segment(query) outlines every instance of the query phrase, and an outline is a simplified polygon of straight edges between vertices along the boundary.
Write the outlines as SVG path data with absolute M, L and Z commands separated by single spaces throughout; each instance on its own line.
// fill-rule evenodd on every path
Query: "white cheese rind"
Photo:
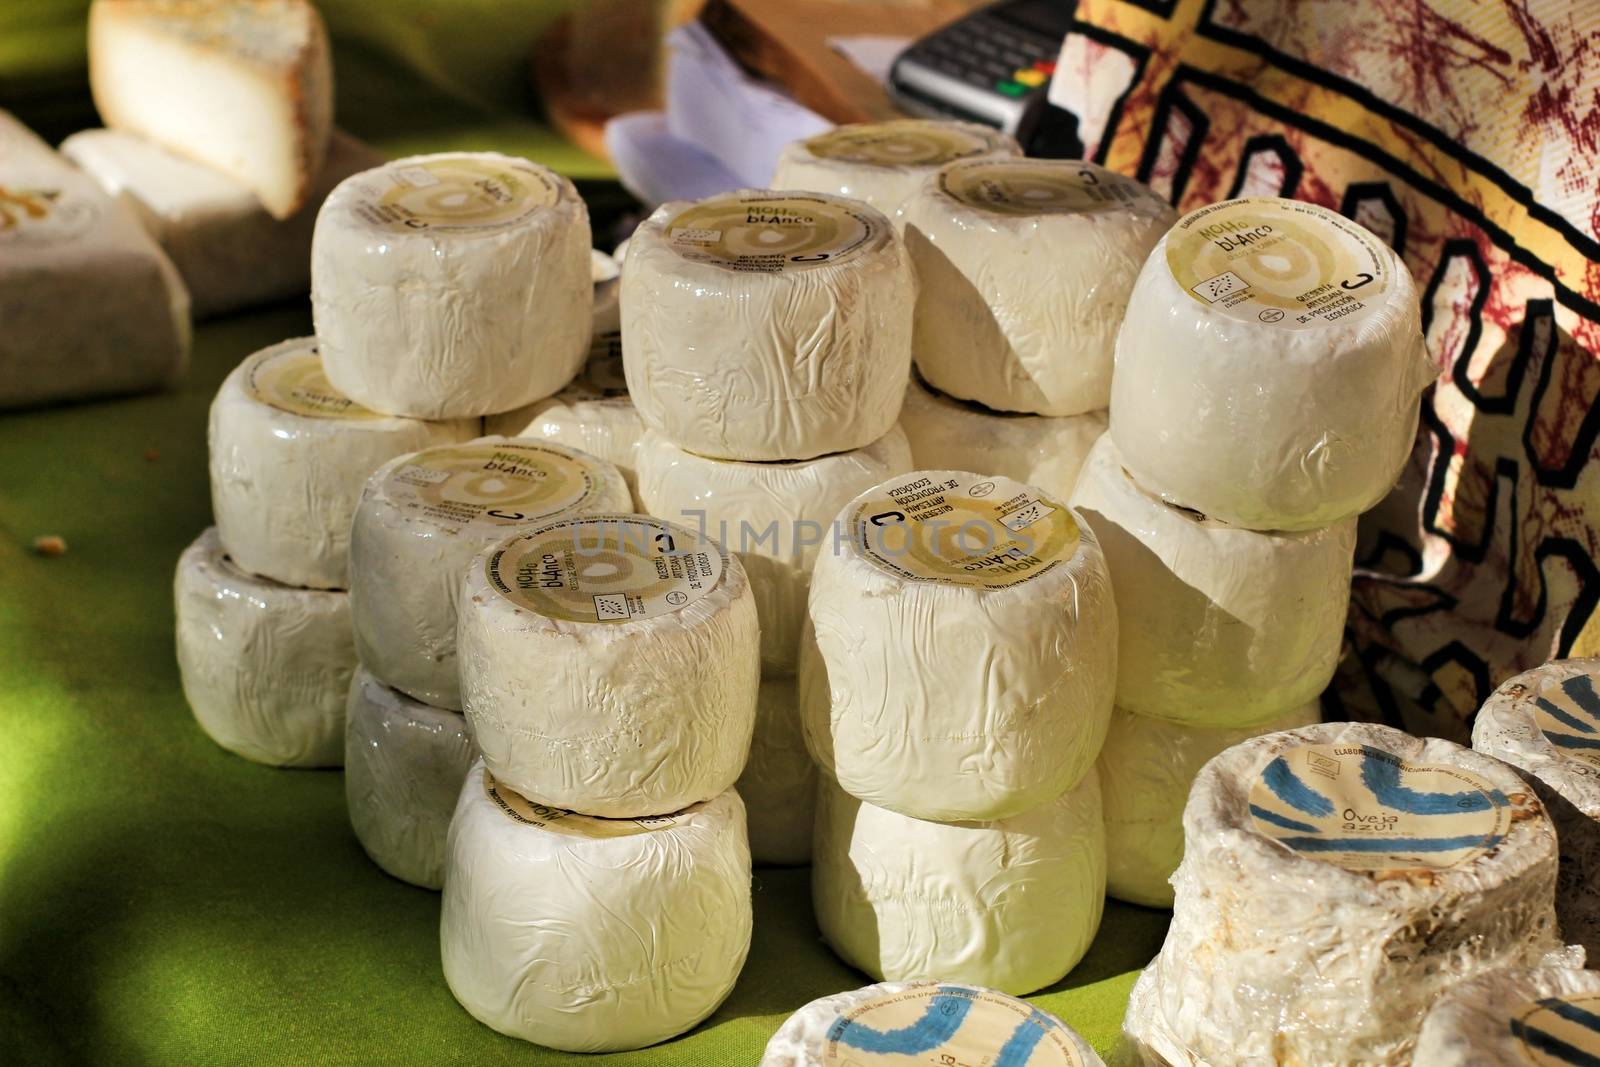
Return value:
M 902 431 L 894 426 L 881 439 L 861 448 L 791 463 L 755 463 L 709 459 L 678 448 L 660 434 L 648 430 L 638 449 L 638 496 L 646 513 L 704 531 L 739 556 L 754 592 L 761 626 L 761 659 L 763 672 L 775 677 L 793 675 L 797 667 L 800 636 L 806 617 L 811 573 L 819 554 L 832 544 L 830 524 L 845 504 L 868 488 L 913 469 L 910 450 Z
M 1106 408 L 1111 392 L 1114 345 L 1127 300 L 1146 254 L 1176 217 L 1170 206 L 1143 185 L 1089 163 L 1020 159 L 954 162 L 928 178 L 903 207 L 905 239 L 919 279 L 914 340 L 917 369 L 930 384 L 947 394 L 998 410 L 1068 417 Z M 985 202 L 991 189 L 1004 203 L 998 208 Z M 1030 211 L 1035 195 L 1043 207 Z
M 755 727 L 746 764 L 735 785 L 746 806 L 751 853 L 756 864 L 780 866 L 806 865 L 811 861 L 817 777 L 817 770 L 806 747 L 799 715 L 797 684 L 794 678 L 762 679 L 757 700 Z
M 200 726 L 218 745 L 254 762 L 289 767 L 339 767 L 343 758 L 345 701 L 356 660 L 350 629 L 349 599 L 344 592 L 297 589 L 245 574 L 228 562 L 214 528 L 208 528 L 179 558 L 174 584 L 178 662 L 184 694 Z
M 825 774 L 821 776 L 812 877 L 813 903 L 824 939 L 847 962 L 877 980 L 941 979 L 987 986 L 1020 996 L 1054 983 L 1076 965 L 1091 944 L 1102 916 L 1105 889 L 1106 841 L 1098 779 L 1092 768 L 1073 789 L 1045 804 L 1002 820 L 985 822 L 930 822 L 910 818 L 852 798 Z
M 1223 750 L 1258 735 L 1305 726 L 1320 721 L 1320 705 L 1313 700 L 1260 727 L 1244 729 L 1210 729 L 1185 726 L 1116 709 L 1097 763 L 1108 837 L 1107 866 L 1108 894 L 1122 901 L 1151 907 L 1170 908 L 1174 902 L 1170 880 L 1184 853 L 1183 813 L 1193 782 L 1203 765 Z
M 430 422 L 375 414 L 354 404 L 342 415 L 336 412 L 342 398 L 317 374 L 314 402 L 298 413 L 273 403 L 294 403 L 293 388 L 274 372 L 315 359 L 315 338 L 288 339 L 246 358 L 223 382 L 210 408 L 208 435 L 211 498 L 219 535 L 236 566 L 288 585 L 341 590 L 349 585 L 348 554 L 351 525 L 367 476 L 392 458 L 433 446 L 464 441 L 476 435 L 477 421 Z
M 439 889 L 443 883 L 447 829 L 465 777 L 477 754 L 462 714 L 420 703 L 381 683 L 364 669 L 356 670 L 347 700 L 344 760 L 344 781 L 347 810 L 355 835 L 372 861 L 395 878 L 429 889 Z
M 1312 205 L 1296 204 L 1292 218 L 1306 218 L 1328 245 L 1346 241 L 1376 263 L 1389 282 L 1369 310 L 1298 329 L 1285 327 L 1294 314 L 1269 307 L 1260 313 L 1280 316 L 1274 323 L 1247 320 L 1202 303 L 1178 284 L 1167 253 L 1183 225 L 1201 225 L 1200 212 L 1186 216 L 1150 253 L 1128 302 L 1125 326 L 1118 340 L 1110 429 L 1129 472 L 1148 491 L 1227 523 L 1265 531 L 1321 528 L 1373 507 L 1391 488 L 1415 440 L 1420 392 L 1438 373 L 1425 357 L 1417 291 L 1404 262 L 1367 230 Z M 1307 277 L 1307 282 L 1339 283 L 1341 275 Z M 1291 202 L 1261 199 L 1265 212 Z M 1190 239 L 1179 237 L 1179 256 Z
M 635 230 L 622 271 L 622 333 L 629 390 L 645 424 L 689 451 L 716 458 L 755 461 L 804 459 L 865 446 L 887 434 L 897 419 L 911 360 L 911 314 L 916 282 L 900 239 L 884 216 L 861 202 L 817 194 L 741 190 L 694 204 L 664 204 Z M 736 269 L 726 264 L 688 260 L 672 245 L 672 224 L 689 209 L 742 211 L 741 204 L 774 202 L 822 204 L 819 210 L 846 217 L 867 236 L 833 261 L 772 271 Z
M 1173 506 L 1144 491 L 1125 471 L 1115 444 L 1107 434 L 1092 449 L 1070 502 L 1094 531 L 1110 572 L 1119 623 L 1119 672 L 1116 702 L 1124 710 L 1199 727 L 1247 727 L 1265 723 L 1285 710 L 1316 698 L 1331 680 L 1341 648 L 1349 598 L 1357 520 L 1351 517 L 1324 529 L 1292 533 L 1264 533 L 1233 526 Z
M 554 821 L 554 828 L 517 821 L 490 799 L 481 761 L 467 774 L 451 825 L 440 928 L 444 977 L 456 998 L 476 1019 L 504 1034 L 563 1050 L 593 1052 L 640 1048 L 682 1033 L 712 1013 L 732 989 L 748 950 L 752 927 L 750 858 L 745 840 L 743 804 L 732 790 L 664 820 L 625 821 L 613 828 L 561 830 L 588 821 L 571 815 Z M 521 810 L 549 818 L 523 802 Z
M 1583 1019 L 1562 1020 L 1548 1005 L 1542 1012 L 1539 1001 L 1582 999 L 1580 1009 L 1592 1016 L 1600 996 L 1600 972 L 1567 965 L 1504 969 L 1465 981 L 1448 990 L 1426 1015 L 1412 1062 L 1421 1067 L 1482 1067 L 1489 1065 L 1535 1065 L 1591 1063 L 1600 1052 L 1600 1031 Z M 1546 1044 L 1552 1038 L 1576 1052 L 1564 1057 L 1562 1049 Z
M 404 158 L 344 180 L 327 198 L 318 216 L 312 250 L 312 306 L 330 380 L 349 396 L 376 410 L 423 419 L 477 416 L 516 409 L 558 392 L 582 367 L 590 334 L 592 301 L 589 221 L 586 206 L 569 180 L 529 160 L 489 153 L 447 153 Z
M 1140 976 L 1124 1027 L 1135 1044 L 1175 1065 L 1217 1062 L 1409 1064 L 1424 1012 L 1451 984 L 1500 967 L 1534 963 L 1557 946 L 1555 910 L 1555 830 L 1533 795 L 1508 766 L 1441 739 L 1417 739 L 1380 725 L 1334 722 L 1245 741 L 1208 762 L 1197 778 L 1184 813 L 1185 853 L 1175 877 L 1174 917 L 1159 957 Z M 1269 835 L 1253 811 L 1269 766 L 1279 758 L 1310 759 L 1304 745 L 1329 745 L 1315 795 L 1326 805 L 1328 822 L 1311 827 L 1344 841 L 1362 837 L 1357 831 L 1317 829 L 1337 823 L 1340 808 L 1327 799 L 1362 782 L 1375 795 L 1392 787 L 1366 777 L 1385 758 L 1339 751 L 1364 745 L 1412 764 L 1443 768 L 1454 781 L 1445 792 L 1478 798 L 1499 792 L 1491 807 L 1472 809 L 1452 802 L 1437 819 L 1468 811 L 1493 821 L 1504 836 L 1473 837 L 1487 846 L 1458 850 L 1464 854 L 1450 867 L 1430 867 L 1413 858 L 1372 872 L 1343 866 Z M 1403 810 L 1360 802 L 1356 826 Z M 1464 773 L 1483 785 L 1456 790 Z M 1432 828 L 1401 830 L 1431 840 Z
M 1472 736 L 1473 748 L 1513 765 L 1535 790 L 1556 824 L 1561 854 L 1557 893 L 1557 908 L 1564 938 L 1581 945 L 1600 961 L 1600 761 L 1591 745 L 1593 732 L 1600 732 L 1600 698 L 1595 685 L 1600 673 L 1600 659 L 1576 659 L 1551 662 L 1506 680 L 1477 713 Z

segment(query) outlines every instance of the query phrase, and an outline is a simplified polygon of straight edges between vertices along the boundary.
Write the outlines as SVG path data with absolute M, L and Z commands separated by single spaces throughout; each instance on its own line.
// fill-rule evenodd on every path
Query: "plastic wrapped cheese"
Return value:
M 1116 611 L 1103 557 L 1092 533 L 1059 501 L 1011 479 L 951 471 L 919 471 L 889 481 L 851 500 L 836 519 L 838 543 L 818 559 L 809 600 L 810 627 L 803 637 L 799 673 L 803 723 L 808 746 L 819 764 L 856 797 L 918 819 L 1001 819 L 1045 803 L 1076 783 L 1091 767 L 1103 741 L 1111 713 L 1117 661 Z
M 463 702 L 474 736 L 494 776 L 535 802 L 605 817 L 635 817 L 668 813 L 717 795 L 733 785 L 746 761 L 755 721 L 759 669 L 756 603 L 742 566 L 715 543 L 681 526 L 640 515 L 599 515 L 545 523 L 484 549 L 463 578 L 458 635 Z
M 1340 651 L 1348 607 L 1356 529 L 1353 516 L 1324 529 L 1293 533 L 1264 533 L 1233 526 L 1169 504 L 1142 489 L 1124 470 L 1116 445 L 1108 434 L 1091 451 L 1070 502 L 1095 533 L 1111 575 L 1119 624 L 1118 706 L 1132 712 L 1202 727 L 1244 727 L 1262 724 L 1289 708 L 1316 698 L 1331 680 Z
M 1103 1067 L 1103 1063 L 1085 1040 L 1054 1016 L 1027 1003 L 994 990 L 947 981 L 884 982 L 810 1001 L 787 1020 L 767 1045 L 759 1067 L 841 1067 L 846 1064 L 906 1062 L 950 1065 L 987 1064 L 1020 1067 Z
M 456 998 L 478 1021 L 508 1035 L 566 1051 L 612 1051 L 644 1047 L 686 1031 L 712 1013 L 731 990 L 747 955 L 752 929 L 751 874 L 742 802 L 732 790 L 671 816 L 619 820 L 595 819 L 531 803 L 495 780 L 479 761 L 466 777 L 450 828 L 440 930 L 444 977 Z
M 1108 424 L 1105 411 L 1058 417 L 994 411 L 971 402 L 958 400 L 931 388 L 914 372 L 906 393 L 899 423 L 910 444 L 914 464 L 920 469 L 960 469 L 982 474 L 1001 475 L 1039 488 L 1060 499 L 1067 499 L 1075 487 L 1083 461 Z
M 1576 965 L 1510 968 L 1486 974 L 1458 984 L 1444 994 L 1426 1015 L 1412 1062 L 1419 1067 L 1551 1067 L 1600 1063 L 1600 973 Z
M 646 513 L 707 531 L 719 543 L 737 553 L 750 579 L 760 616 L 762 671 L 774 676 L 792 675 L 796 669 L 811 573 L 819 553 L 832 542 L 829 525 L 845 504 L 864 490 L 912 469 L 911 451 L 901 430 L 893 426 L 884 437 L 862 448 L 789 463 L 754 463 L 709 459 L 678 448 L 657 432 L 648 431 L 638 449 L 639 499 Z
M 887 122 L 848 124 L 787 145 L 779 155 L 772 182 L 773 188 L 816 191 L 863 200 L 893 220 L 900 207 L 919 189 L 923 181 L 947 163 L 965 159 L 1020 156 L 1023 152 L 1012 137 L 989 126 L 966 122 L 922 120 L 892 120 Z
M 1557 827 L 1561 854 L 1556 905 L 1565 939 L 1582 945 L 1600 963 L 1600 689 L 1600 659 L 1577 659 L 1550 662 L 1505 681 L 1477 713 L 1473 731 L 1473 747 L 1516 767 L 1542 800 Z
M 1184 852 L 1183 813 L 1193 781 L 1204 764 L 1223 750 L 1257 735 L 1311 725 L 1320 719 L 1320 705 L 1313 700 L 1255 729 L 1211 729 L 1188 726 L 1116 710 L 1097 764 L 1101 786 L 1108 840 L 1114 844 L 1107 852 L 1107 882 L 1109 895 L 1132 904 L 1168 908 L 1174 903 L 1170 880 Z
M 1110 396 L 1114 345 L 1130 290 L 1147 253 L 1176 217 L 1170 206 L 1144 185 L 1087 162 L 1032 159 L 993 159 L 953 163 L 928 178 L 903 208 L 905 239 L 919 278 L 914 339 L 917 368 L 930 384 L 947 394 L 998 410 L 1068 417 L 1106 408 Z
M 1506 765 L 1441 739 L 1421 740 L 1375 724 L 1331 723 L 1266 736 L 1229 748 L 1206 765 L 1197 778 L 1184 814 L 1185 853 L 1176 875 L 1174 917 L 1162 950 L 1136 984 L 1124 1027 L 1136 1046 L 1168 1063 L 1315 1063 L 1408 1064 L 1425 1011 L 1453 984 L 1500 967 L 1531 964 L 1555 948 L 1556 831 L 1535 797 Z
M 1374 234 L 1329 210 L 1303 202 L 1249 197 L 1210 205 L 1184 216 L 1150 253 L 1128 303 L 1124 329 L 1118 339 L 1110 428 L 1129 473 L 1150 492 L 1226 522 L 1255 529 L 1299 530 L 1324 527 L 1372 507 L 1392 486 L 1414 443 L 1420 393 L 1437 373 L 1424 352 L 1417 292 L 1404 262 Z
M 348 178 L 328 196 L 317 219 L 312 251 L 312 302 L 317 334 L 330 380 L 346 394 L 377 411 L 423 418 L 451 418 L 509 411 L 555 393 L 579 371 L 586 354 L 593 306 L 588 210 L 569 180 L 536 163 L 493 153 L 448 153 L 405 158 Z
M 622 324 L 624 356 L 630 393 L 646 425 L 688 451 L 721 459 L 796 460 L 862 447 L 885 436 L 898 417 L 911 360 L 911 314 L 915 284 L 901 241 L 883 214 L 857 201 L 817 194 L 741 190 L 691 204 L 669 202 L 635 230 L 622 271 Z
M 747 762 L 735 785 L 746 806 L 752 857 L 757 864 L 784 866 L 808 864 L 811 860 L 817 773 L 806 747 L 799 717 L 797 683 L 792 677 L 763 679 L 759 686 L 755 726 Z
M 1091 945 L 1101 919 L 1105 894 L 1106 842 L 1097 774 L 1091 769 L 1071 791 L 1020 814 L 989 822 L 928 822 L 907 817 L 855 799 L 824 774 L 818 792 L 812 886 L 817 922 L 825 940 L 848 963 L 878 980 L 932 979 L 975 983 L 1021 996 L 1054 983 L 1074 967 Z
M 447 829 L 465 777 L 477 754 L 461 713 L 420 703 L 381 683 L 364 669 L 358 669 L 350 687 L 346 712 L 344 779 L 346 802 L 351 825 L 364 850 L 378 866 L 396 878 L 431 890 L 442 887 Z
M 314 337 L 288 340 L 249 356 L 225 379 L 211 406 L 208 434 L 212 506 L 220 536 L 233 562 L 246 570 L 290 585 L 341 590 L 349 585 L 347 560 L 351 523 L 367 476 L 394 457 L 432 446 L 465 441 L 477 434 L 476 419 L 435 423 L 378 414 L 346 398 L 326 380 Z
M 349 599 L 344 592 L 298 589 L 249 575 L 231 565 L 213 528 L 208 528 L 179 558 L 174 583 L 177 655 L 184 694 L 201 728 L 219 745 L 253 762 L 290 767 L 337 767 L 342 763 L 345 701 L 357 660 L 351 637 Z
M 361 661 L 377 678 L 425 703 L 454 710 L 462 707 L 456 653 L 457 604 L 463 574 L 479 551 L 519 530 L 534 528 L 559 518 L 627 510 L 630 496 L 619 472 L 609 463 L 561 445 L 525 439 L 486 437 L 462 444 L 436 447 L 394 459 L 369 476 L 351 526 L 350 556 L 352 620 Z

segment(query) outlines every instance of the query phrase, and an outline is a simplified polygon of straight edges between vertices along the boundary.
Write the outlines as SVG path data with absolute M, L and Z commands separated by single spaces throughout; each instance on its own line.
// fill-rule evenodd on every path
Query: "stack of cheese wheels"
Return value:
M 1163 948 L 1135 985 L 1124 1026 L 1135 1047 L 1156 1063 L 1356 1063 L 1397 1066 L 1438 1061 L 1412 1058 L 1424 1014 L 1451 985 L 1504 967 L 1531 965 L 1556 948 L 1556 830 L 1531 790 L 1503 763 L 1443 740 L 1424 740 L 1373 724 L 1336 723 L 1265 735 L 1228 749 L 1205 765 L 1195 783 L 1184 814 L 1185 852 L 1176 876 L 1174 917 Z
M 1562 959 L 1559 955 L 1534 967 L 1501 969 L 1461 983 L 1443 995 L 1425 1016 L 1412 1062 L 1420 1067 L 1563 1067 L 1600 1063 L 1600 971 L 1582 969 L 1582 959 Z
M 356 660 L 350 629 L 348 547 L 352 519 L 367 475 L 393 457 L 429 446 L 465 440 L 476 432 L 476 420 L 432 422 L 378 414 L 349 399 L 328 382 L 314 338 L 286 341 L 249 356 L 225 379 L 211 407 L 209 429 L 211 495 L 216 524 L 182 556 L 176 579 L 179 658 L 186 694 L 203 728 L 224 747 L 260 762 L 296 766 L 338 766 L 341 760 L 346 698 Z
M 823 771 L 813 865 L 813 899 L 824 938 L 850 963 L 881 980 L 970 980 L 1018 995 L 1060 979 L 1086 951 L 1100 920 L 1107 870 L 1100 786 L 1094 765 L 1111 717 L 1117 662 L 1115 602 L 1096 538 L 1062 501 L 1011 479 L 954 471 L 919 471 L 888 480 L 851 500 L 835 519 L 835 550 L 820 557 L 813 577 L 800 662 L 801 717 L 808 746 Z

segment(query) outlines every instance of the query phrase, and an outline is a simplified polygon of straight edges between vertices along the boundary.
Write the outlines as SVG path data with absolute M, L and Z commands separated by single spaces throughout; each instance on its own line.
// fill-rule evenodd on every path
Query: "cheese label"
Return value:
M 398 232 L 437 230 L 453 232 L 498 230 L 519 222 L 559 201 L 562 187 L 551 174 L 525 161 L 460 155 L 387 166 L 359 179 L 366 183 L 366 196 L 356 202 L 355 213 L 373 227 Z
M 977 161 L 948 168 L 938 176 L 941 190 L 966 206 L 997 214 L 1016 216 L 1083 214 L 1102 212 L 1128 206 L 1144 205 L 1153 210 L 1163 210 L 1167 205 L 1143 184 L 1088 163 L 1014 159 Z
M 1511 1013 L 1509 1027 L 1524 1062 L 1535 1067 L 1578 1067 L 1600 1063 L 1600 994 L 1586 994 L 1566 997 L 1548 997 L 1524 1003 Z
M 899 120 L 881 123 L 846 125 L 813 137 L 804 142 L 805 149 L 815 157 L 876 166 L 907 166 L 934 167 L 992 150 L 994 143 L 962 128 L 936 122 Z
M 639 515 L 606 515 L 564 520 L 518 536 L 494 551 L 485 565 L 487 581 L 515 605 L 546 617 L 580 623 L 605 624 L 657 617 L 683 610 L 715 589 L 727 565 L 718 546 L 680 526 Z
M 1368 745 L 1311 744 L 1294 748 L 1272 759 L 1253 783 L 1248 805 L 1256 830 L 1295 851 L 1357 872 L 1443 870 L 1469 863 L 1500 843 L 1512 826 L 1513 809 L 1507 796 L 1477 775 L 1454 766 L 1410 763 L 1384 750 Z
M 947 472 L 936 475 L 918 472 L 885 484 L 857 506 L 849 517 L 847 534 L 867 558 L 883 570 L 903 578 L 994 590 L 1022 584 L 1067 563 L 1076 553 L 1081 535 L 1070 510 L 1033 488 L 1003 477 Z
M 11 185 L 0 184 L 0 244 L 51 244 L 72 240 L 88 229 L 100 215 L 95 201 L 70 191 L 55 187 Z
M 1542 677 L 1530 696 L 1535 724 L 1562 756 L 1600 772 L 1600 693 L 1596 692 L 1594 676 L 1582 673 L 1563 678 L 1548 674 Z
M 879 220 L 839 202 L 802 194 L 784 195 L 731 195 L 712 198 L 684 210 L 667 224 L 668 243 L 684 259 L 745 272 L 782 273 L 845 261 L 885 237 Z
M 994 991 L 955 985 L 920 986 L 868 1000 L 839 1014 L 827 1030 L 821 1059 L 824 1067 L 923 1067 L 930 1064 L 960 1067 L 1084 1067 L 1076 1037 L 1058 1020 L 1022 1001 Z
M 509 818 L 519 823 L 571 837 L 594 839 L 626 837 L 670 828 L 678 825 L 678 815 L 672 815 L 627 819 L 618 819 L 595 817 L 536 803 L 497 781 L 486 767 L 483 771 L 483 787 L 488 798 Z
M 1353 324 L 1367 317 L 1379 306 L 1393 281 L 1388 250 L 1375 235 L 1332 211 L 1307 203 L 1271 198 L 1247 198 L 1214 204 L 1184 216 L 1167 236 L 1166 263 L 1178 286 L 1201 304 L 1239 321 L 1260 322 L 1290 331 L 1317 328 L 1337 322 Z
M 382 489 L 392 503 L 452 533 L 472 531 L 491 533 L 500 528 L 524 525 L 568 512 L 600 493 L 597 471 L 570 452 L 546 443 L 501 440 L 440 447 L 419 452 L 390 473 Z
M 366 408 L 340 393 L 327 379 L 317 347 L 309 344 L 303 347 L 269 351 L 251 358 L 245 372 L 246 392 L 258 401 L 293 415 L 311 418 L 377 420 L 387 417 Z

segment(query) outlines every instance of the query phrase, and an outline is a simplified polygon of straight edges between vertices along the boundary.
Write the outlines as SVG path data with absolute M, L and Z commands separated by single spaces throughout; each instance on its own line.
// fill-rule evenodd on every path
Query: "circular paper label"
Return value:
M 1337 321 L 1359 322 L 1373 311 L 1392 282 L 1388 251 L 1373 234 L 1341 216 L 1315 205 L 1272 198 L 1249 198 L 1218 203 L 1191 213 L 1179 221 L 1167 238 L 1167 265 L 1178 286 L 1198 302 L 1232 318 L 1296 330 L 1324 326 Z
M 762 196 L 720 196 L 692 206 L 673 218 L 667 226 L 669 244 L 685 259 L 742 271 L 779 273 L 847 260 L 882 233 L 876 221 L 842 204 L 802 194 Z
M 1564 1067 L 1600 1063 L 1600 993 L 1564 997 L 1549 997 L 1526 1003 L 1511 1014 L 1510 1030 L 1519 1042 L 1518 1047 L 1526 1063 L 1539 1067 Z
M 0 243 L 35 244 L 51 244 L 73 239 L 88 229 L 99 216 L 98 206 L 93 200 L 59 188 L 39 185 L 14 185 L 0 184 Z
M 1029 581 L 1069 561 L 1078 549 L 1079 529 L 1070 511 L 1034 489 L 1004 477 L 951 473 L 936 479 L 920 472 L 886 484 L 856 507 L 849 519 L 849 535 L 868 559 L 883 569 L 902 578 L 997 590 Z
M 518 536 L 492 554 L 486 564 L 486 576 L 493 587 L 514 604 L 548 618 L 584 623 L 614 623 L 667 615 L 690 606 L 716 588 L 725 567 L 720 549 L 691 531 L 647 517 L 607 515 L 564 520 Z
M 488 798 L 507 816 L 516 822 L 568 836 L 586 838 L 612 838 L 630 836 L 669 828 L 677 825 L 677 815 L 672 815 L 627 819 L 600 818 L 535 803 L 506 786 L 498 783 L 486 767 L 483 772 L 483 787 Z
M 839 1014 L 827 1030 L 822 1061 L 828 1067 L 922 1067 L 926 1065 L 1032 1067 L 1084 1067 L 1075 1037 L 1057 1020 L 1022 1001 L 994 991 L 953 985 L 920 987 L 871 999 Z
M 981 160 L 948 168 L 939 177 L 940 186 L 947 194 L 966 205 L 992 213 L 1016 216 L 1096 213 L 1143 202 L 1154 209 L 1165 208 L 1165 202 L 1140 183 L 1091 164 L 1020 159 Z
M 1561 756 L 1600 770 L 1600 694 L 1596 691 L 1593 675 L 1576 674 L 1565 678 L 1547 675 L 1541 679 L 1531 695 L 1534 722 Z
M 396 505 L 453 533 L 469 530 L 489 531 L 555 517 L 580 505 L 600 492 L 594 470 L 571 454 L 542 443 L 501 441 L 496 443 L 473 442 L 421 451 L 393 471 L 384 483 L 384 494 Z
M 260 354 L 252 358 L 245 371 L 246 391 L 258 401 L 294 415 L 313 418 L 373 420 L 387 417 L 362 406 L 342 394 L 327 380 L 316 345 L 299 347 Z
M 1444 869 L 1468 863 L 1497 845 L 1511 828 L 1512 808 L 1506 796 L 1479 776 L 1453 766 L 1411 764 L 1383 750 L 1365 745 L 1304 744 L 1272 759 L 1252 785 L 1249 800 L 1255 830 L 1300 853 L 1355 871 L 1396 871 Z
M 803 146 L 815 157 L 879 166 L 910 166 L 933 167 L 991 150 L 992 143 L 960 128 L 936 122 L 900 120 L 887 122 L 842 126 L 806 140 Z
M 541 209 L 555 205 L 561 197 L 560 185 L 551 175 L 527 162 L 462 155 L 387 166 L 363 178 L 368 194 L 356 203 L 355 212 L 372 226 L 399 232 L 423 230 L 466 231 L 499 229 L 521 221 Z

